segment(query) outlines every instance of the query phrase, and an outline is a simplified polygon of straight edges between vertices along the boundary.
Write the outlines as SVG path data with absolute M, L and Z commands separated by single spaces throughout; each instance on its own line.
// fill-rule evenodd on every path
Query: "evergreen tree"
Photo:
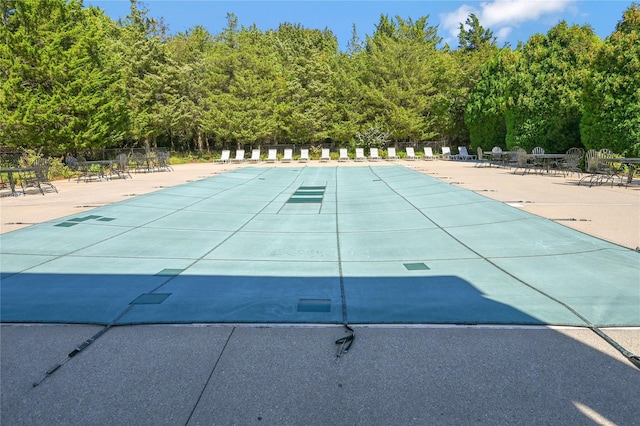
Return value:
M 0 131 L 3 144 L 41 149 L 54 153 L 112 146 L 121 142 L 125 124 L 122 94 L 112 56 L 112 35 L 115 30 L 115 24 L 99 10 L 94 8 L 83 9 L 81 2 L 76 0 L 16 0 L 11 2 L 11 8 L 3 11 L 4 24 L 0 27 Z
M 583 96 L 584 112 L 580 128 L 583 142 L 586 148 L 591 149 L 607 148 L 619 153 L 637 157 L 640 153 L 640 6 L 635 2 L 624 12 L 622 20 L 617 24 L 616 29 L 605 41 L 594 60 Z
M 581 145 L 579 127 L 582 111 L 581 96 L 587 77 L 587 71 L 594 54 L 601 42 L 590 27 L 574 25 L 570 27 L 564 21 L 550 29 L 547 35 L 534 35 L 522 48 L 521 59 L 509 85 L 509 101 L 505 115 L 507 127 L 507 145 L 510 149 L 516 145 L 528 150 L 541 145 L 547 152 L 563 152 L 572 147 Z

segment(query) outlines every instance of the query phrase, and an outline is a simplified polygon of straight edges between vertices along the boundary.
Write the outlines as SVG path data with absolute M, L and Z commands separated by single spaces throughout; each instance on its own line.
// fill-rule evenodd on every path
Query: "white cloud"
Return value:
M 481 25 L 492 30 L 499 40 L 504 40 L 511 32 L 514 26 L 539 19 L 550 14 L 563 12 L 574 6 L 577 0 L 492 0 L 494 1 L 481 2 L 478 7 L 465 4 L 454 11 L 440 16 L 443 29 L 449 33 L 452 38 L 458 37 L 460 23 L 464 23 L 470 13 L 474 13 L 478 18 Z
M 479 17 L 481 23 L 486 26 L 500 26 L 504 24 L 518 24 L 529 21 L 536 21 L 543 15 L 551 13 L 561 12 L 567 9 L 576 0 L 540 0 L 536 1 L 528 0 L 498 0 L 493 2 L 481 3 L 481 17 Z
M 498 29 L 494 34 L 494 36 L 496 36 L 498 40 L 504 40 L 510 35 L 513 30 L 513 27 L 507 26 Z

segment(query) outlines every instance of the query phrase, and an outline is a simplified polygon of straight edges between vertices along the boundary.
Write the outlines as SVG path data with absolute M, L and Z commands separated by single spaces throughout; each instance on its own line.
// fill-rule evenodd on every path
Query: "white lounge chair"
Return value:
M 446 160 L 448 160 L 452 158 L 450 147 L 445 147 L 443 146 L 441 150 L 442 150 L 442 158 Z
M 222 163 L 228 163 L 230 160 L 230 150 L 223 150 L 221 153 L 221 157 L 217 160 L 215 161 Z
M 425 160 L 434 160 L 435 158 L 433 152 L 432 147 L 426 147 L 425 145 L 424 150 L 424 155 L 422 159 Z
M 452 157 L 458 160 L 473 160 L 477 159 L 477 155 L 470 155 L 467 150 L 466 146 L 459 146 L 458 148 L 458 152 L 457 156 Z
M 396 151 L 394 147 L 389 147 L 387 150 L 387 160 L 398 160 L 398 155 L 397 157 Z
M 249 161 L 257 163 L 260 162 L 260 149 L 253 149 L 252 152 L 252 154 L 249 160 Z
M 380 159 L 378 148 L 370 148 L 370 155 L 369 160 L 372 161 L 379 161 Z
M 362 148 L 356 148 L 356 152 L 354 160 L 357 162 L 358 161 L 364 161 L 366 158 L 364 154 L 364 149 Z
M 237 163 L 244 162 L 245 158 L 244 159 L 245 154 L 245 150 L 244 149 L 240 149 L 236 151 L 236 155 L 234 160 L 233 161 Z
M 293 150 L 291 149 L 284 149 L 284 153 L 283 157 L 281 161 L 284 162 L 292 162 L 293 158 Z
M 321 152 L 320 162 L 326 162 L 330 161 L 330 150 L 331 149 L 323 148 Z
M 349 161 L 348 150 L 345 148 L 340 148 L 339 151 L 339 157 L 338 161 Z
M 268 162 L 277 162 L 277 149 L 269 149 L 268 154 L 268 156 L 266 160 Z
M 415 152 L 413 147 L 406 147 L 406 157 L 404 157 L 408 160 L 416 160 L 417 156 L 416 158 Z
M 301 149 L 301 153 L 299 158 L 298 161 L 301 162 L 308 162 L 309 160 L 309 150 L 307 149 Z

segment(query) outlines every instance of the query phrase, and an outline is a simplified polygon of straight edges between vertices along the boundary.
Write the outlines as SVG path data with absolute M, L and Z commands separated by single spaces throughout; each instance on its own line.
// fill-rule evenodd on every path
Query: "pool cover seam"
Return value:
M 588 326 L 592 326 L 591 322 L 565 303 L 528 283 L 522 279 L 500 267 L 500 266 L 496 264 L 489 258 L 481 254 L 447 231 L 448 230 L 435 222 L 423 211 L 418 209 L 427 219 L 435 223 L 436 226 L 457 242 L 469 250 L 495 267 L 499 270 L 515 279 L 519 282 L 566 308 L 568 310 Z M 395 189 L 385 181 L 384 182 L 393 192 L 398 193 Z M 371 171 L 377 177 L 382 179 L 372 168 Z M 410 201 L 403 197 L 409 204 L 414 205 Z
M 204 258 L 207 256 L 235 235 L 241 232 L 242 228 L 246 226 L 280 196 L 295 183 L 295 178 L 270 200 L 269 202 L 265 203 L 264 207 L 254 214 L 242 225 L 239 227 L 228 236 L 208 251 L 198 258 L 187 258 L 194 260 L 183 269 L 185 271 L 200 261 L 209 260 Z M 157 291 L 178 276 L 171 276 L 170 278 L 150 291 L 150 293 Z M 296 177 L 300 175 L 303 169 L 301 169 L 298 173 Z M 264 174 L 263 172 L 256 176 L 256 177 Z M 251 179 L 244 182 L 249 182 L 254 179 Z M 265 169 L 271 171 L 273 168 Z

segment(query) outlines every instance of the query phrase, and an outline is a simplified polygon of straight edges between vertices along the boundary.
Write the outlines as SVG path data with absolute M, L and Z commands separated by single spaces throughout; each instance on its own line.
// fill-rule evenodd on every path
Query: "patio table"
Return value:
M 556 154 L 550 153 L 548 154 L 531 154 L 532 158 L 536 160 L 541 160 L 544 168 L 546 169 L 547 173 L 550 171 L 551 166 L 557 162 L 557 160 L 561 160 L 566 158 L 566 153 L 558 153 Z
M 17 173 L 32 172 L 36 169 L 32 167 L 17 167 L 15 168 L 0 168 L 0 173 L 6 173 L 8 176 L 10 185 L 11 193 L 4 196 L 16 196 L 20 194 L 15 190 L 15 181 L 14 174 Z
M 84 177 L 87 183 L 91 178 L 91 176 L 96 175 L 98 178 L 98 180 L 104 180 L 108 179 L 105 174 L 105 170 L 115 162 L 115 160 L 93 160 L 89 161 L 79 161 L 77 164 L 80 171 L 80 175 L 78 177 L 78 182 Z M 92 169 L 92 166 L 98 165 L 98 170 L 96 174 Z

